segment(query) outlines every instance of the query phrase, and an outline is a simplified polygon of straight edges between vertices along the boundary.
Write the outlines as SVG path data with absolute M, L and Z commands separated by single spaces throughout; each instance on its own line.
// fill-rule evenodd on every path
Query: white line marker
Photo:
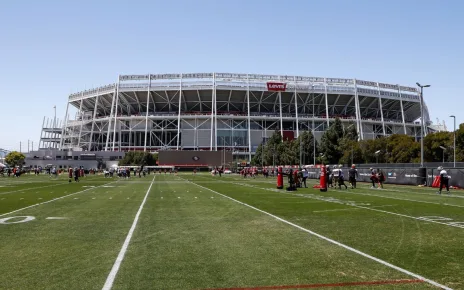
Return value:
M 154 176 L 152 180 L 144 198 L 137 212 L 132 225 L 125 240 L 121 249 L 111 270 L 103 287 L 102 290 L 107 290 L 111 289 L 124 257 L 129 245 L 131 239 L 134 232 L 144 205 L 147 199 L 153 184 L 156 176 Z
M 438 224 L 454 227 L 463 228 L 460 224 L 452 223 L 447 223 L 431 220 L 426 220 L 420 217 L 416 217 L 403 214 L 376 209 L 372 207 L 367 207 L 360 205 L 353 204 L 347 203 L 342 203 L 355 208 L 357 208 L 380 212 L 397 216 L 405 217 L 409 218 L 428 222 Z M 288 192 L 283 192 L 277 189 L 267 188 L 263 188 L 250 184 L 238 183 L 223 181 L 225 183 L 229 183 L 241 185 L 268 191 L 280 193 L 288 195 L 296 196 L 318 200 L 321 200 L 326 202 L 340 204 L 340 201 L 336 199 L 332 200 L 318 197 L 313 194 L 308 194 L 303 196 L 302 194 L 296 194 Z M 370 194 L 356 193 L 354 194 L 367 195 L 372 195 Z M 344 192 L 339 190 L 332 190 L 338 192 Z M 383 195 L 378 197 L 384 197 Z M 199 186 L 201 185 L 196 184 Z M 430 202 L 425 202 L 428 203 Z
M 29 190 L 35 190 L 40 188 L 44 188 L 56 186 L 62 185 L 64 184 L 55 184 L 51 185 L 39 187 L 36 187 L 27 189 L 15 190 L 17 191 L 4 192 L 0 193 L 1 194 L 6 194 L 18 192 L 23 192 Z M 36 193 L 38 193 L 37 191 Z
M 34 207 L 35 207 L 39 205 L 50 203 L 54 201 L 58 200 L 74 195 L 85 192 L 86 191 L 91 190 L 91 188 L 77 192 L 73 193 L 63 196 L 53 199 L 43 202 L 35 204 L 22 208 L 15 210 L 14 211 L 2 214 L 0 216 L 4 216 L 17 212 Z
M 94 196 L 92 199 L 96 199 Z
M 20 200 L 23 200 L 25 198 L 20 198 Z
M 440 288 L 448 290 L 452 290 L 453 289 L 434 281 L 399 267 L 380 259 L 341 243 L 307 229 L 281 218 L 265 211 L 230 197 L 208 188 L 192 182 L 190 182 L 204 189 L 226 198 L 250 208 L 267 215 L 282 222 L 294 227 L 310 234 L 326 241 L 341 247 L 372 260 L 403 273 L 415 278 L 419 279 L 432 285 Z
M 79 198 L 74 198 L 74 200 L 77 200 Z
M 45 219 L 50 220 L 60 220 L 69 219 L 66 217 L 48 217 Z

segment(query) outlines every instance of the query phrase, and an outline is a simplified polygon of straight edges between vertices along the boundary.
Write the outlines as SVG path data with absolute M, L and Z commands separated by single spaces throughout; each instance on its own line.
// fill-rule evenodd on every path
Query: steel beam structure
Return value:
M 373 138 L 377 130 L 384 135 L 399 132 L 413 135 L 420 125 L 414 123 L 420 115 L 420 103 L 419 94 L 415 88 L 357 80 L 291 76 L 276 76 L 241 74 L 208 73 L 204 74 L 187 74 L 119 76 L 116 84 L 74 94 L 69 97 L 61 133 L 57 144 L 62 148 L 82 147 L 87 150 L 140 150 L 150 152 L 162 149 L 177 150 L 220 150 L 224 147 L 231 148 L 251 161 L 253 150 L 277 129 L 282 136 L 285 131 L 293 131 L 296 139 L 303 130 L 315 130 L 315 135 L 319 137 L 335 118 L 339 117 L 345 124 L 356 122 L 356 129 L 360 139 Z M 279 82 L 287 84 L 286 90 L 268 91 L 266 82 Z M 41 133 L 41 145 L 50 140 L 47 132 L 57 133 L 49 129 Z M 73 121 L 74 110 L 79 117 Z

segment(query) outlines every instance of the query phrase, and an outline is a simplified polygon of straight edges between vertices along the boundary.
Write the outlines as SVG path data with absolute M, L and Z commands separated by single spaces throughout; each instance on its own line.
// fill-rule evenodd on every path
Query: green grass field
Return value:
M 313 288 L 334 289 L 464 289 L 464 192 L 456 191 L 439 197 L 433 189 L 386 184 L 383 190 L 370 189 L 368 184 L 359 184 L 357 189 L 321 191 L 305 187 L 293 193 L 275 189 L 275 178 L 244 179 L 236 175 L 220 176 L 181 174 L 177 176 L 164 174 L 124 180 L 90 176 L 70 185 L 65 175 L 55 180 L 45 176 L 23 176 L 19 178 L 0 178 L 0 289 L 303 289 Z M 317 182 L 310 179 L 310 188 Z

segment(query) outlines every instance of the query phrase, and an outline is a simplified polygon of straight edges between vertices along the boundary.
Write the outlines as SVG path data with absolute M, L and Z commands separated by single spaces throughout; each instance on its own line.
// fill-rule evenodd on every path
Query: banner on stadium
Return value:
M 267 87 L 268 91 L 286 91 L 287 84 L 282 82 L 267 82 Z

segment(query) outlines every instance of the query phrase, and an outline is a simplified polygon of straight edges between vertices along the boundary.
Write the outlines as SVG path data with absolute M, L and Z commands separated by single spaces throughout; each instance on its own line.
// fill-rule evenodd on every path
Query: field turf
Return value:
M 186 172 L 178 175 L 152 174 L 142 178 L 119 179 L 90 176 L 81 179 L 79 183 L 69 183 L 65 175 L 53 180 L 44 175 L 0 179 L 0 289 L 227 289 L 232 290 L 255 289 L 464 289 L 464 192 L 454 190 L 451 195 L 437 195 L 435 189 L 385 184 L 385 189 L 370 189 L 368 184 L 359 184 L 357 189 L 320 191 L 311 187 L 317 182 L 310 179 L 308 188 L 301 188 L 294 192 L 276 189 L 274 178 L 244 179 L 237 175 L 215 176 Z

